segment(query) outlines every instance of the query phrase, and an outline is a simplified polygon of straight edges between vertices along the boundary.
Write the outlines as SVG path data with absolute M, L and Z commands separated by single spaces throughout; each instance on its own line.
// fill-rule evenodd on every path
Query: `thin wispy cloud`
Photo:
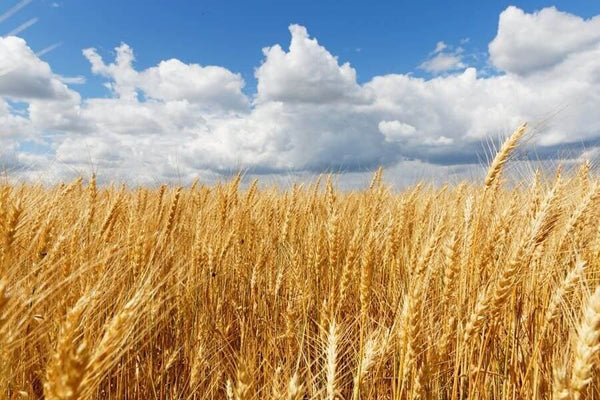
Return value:
M 86 83 L 86 79 L 84 76 L 80 76 L 68 77 L 60 75 L 56 75 L 56 78 L 61 82 L 67 84 L 77 85 L 84 84 Z
M 51 45 L 35 53 L 36 55 L 36 56 L 40 57 L 52 51 L 61 46 L 62 46 L 63 42 L 58 42 L 56 43 Z
M 6 36 L 15 36 L 37 23 L 39 20 L 39 18 L 33 18 L 29 20 L 20 25 L 8 33 Z
M 418 68 L 432 74 L 437 74 L 460 70 L 466 68 L 467 66 L 463 59 L 463 49 L 459 47 L 455 49 L 440 41 L 437 44 L 435 49 L 430 53 L 430 57 L 419 65 Z
M 436 47 L 432 53 L 429 54 L 436 54 L 441 52 L 448 48 L 448 46 L 445 42 L 441 41 L 439 41 L 438 43 L 437 41 Z
M 2 14 L 0 14 L 0 23 L 2 23 L 3 22 L 16 13 L 31 2 L 33 0 L 22 0 L 14 6 Z

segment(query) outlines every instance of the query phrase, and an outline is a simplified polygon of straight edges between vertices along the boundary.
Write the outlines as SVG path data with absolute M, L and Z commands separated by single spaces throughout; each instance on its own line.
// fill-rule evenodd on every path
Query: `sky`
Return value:
M 6 175 L 22 180 L 57 182 L 96 171 L 101 180 L 146 184 L 201 179 L 216 180 L 242 169 L 250 175 L 283 180 L 329 172 L 339 173 L 347 183 L 361 182 L 381 164 L 395 181 L 408 182 L 425 178 L 453 179 L 477 175 L 491 148 L 525 120 L 532 127 L 522 154 L 548 160 L 597 158 L 600 130 L 600 3 L 587 1 L 474 2 L 336 1 L 150 1 L 0 0 L 0 162 Z

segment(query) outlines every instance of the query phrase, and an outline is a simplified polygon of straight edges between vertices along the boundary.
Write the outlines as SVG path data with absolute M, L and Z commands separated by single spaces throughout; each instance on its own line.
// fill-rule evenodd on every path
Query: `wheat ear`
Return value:
M 587 301 L 579 328 L 575 349 L 574 359 L 570 386 L 572 391 L 572 396 L 574 400 L 578 400 L 581 396 L 584 389 L 591 381 L 593 377 L 593 368 L 596 361 L 595 357 L 600 349 L 600 287 L 598 287 L 592 296 Z
M 57 347 L 48 365 L 46 372 L 46 380 L 44 384 L 44 394 L 46 399 L 51 400 L 74 400 L 79 398 L 81 393 L 83 377 L 87 367 L 89 356 L 85 340 L 81 341 L 78 345 L 75 345 L 79 331 L 78 327 L 81 316 L 87 303 L 87 298 L 82 298 L 67 314 L 65 322 L 61 328 L 58 338 Z
M 488 170 L 484 183 L 486 190 L 493 185 L 500 177 L 503 167 L 508 160 L 511 153 L 516 147 L 519 140 L 525 133 L 527 124 L 525 123 L 514 131 L 512 135 L 505 141 L 500 150 L 496 155 Z
M 338 331 L 335 319 L 330 323 L 327 337 L 326 358 L 326 379 L 327 385 L 326 390 L 327 394 L 326 396 L 327 400 L 334 400 L 336 395 L 336 378 Z

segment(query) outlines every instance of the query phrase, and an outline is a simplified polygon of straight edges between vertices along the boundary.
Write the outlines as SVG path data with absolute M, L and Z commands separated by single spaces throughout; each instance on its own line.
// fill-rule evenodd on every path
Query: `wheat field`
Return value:
M 50 187 L 28 184 L 0 186 L 0 394 L 7 399 L 316 399 L 600 399 L 600 383 L 596 373 L 600 340 L 600 224 L 600 183 L 585 162 L 575 173 L 539 172 L 526 181 L 508 185 L 502 177 L 503 168 L 526 128 L 522 126 L 503 144 L 483 181 L 436 187 L 425 183 L 397 192 L 385 186 L 380 169 L 367 189 L 351 192 L 337 191 L 331 176 L 286 190 L 259 186 L 255 181 L 242 191 L 239 176 L 226 183 L 210 186 L 139 188 L 96 185 L 95 177 Z

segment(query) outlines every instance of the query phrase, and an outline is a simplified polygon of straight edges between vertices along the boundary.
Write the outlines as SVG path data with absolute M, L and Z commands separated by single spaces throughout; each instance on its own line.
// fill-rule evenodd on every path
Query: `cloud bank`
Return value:
M 523 121 L 545 121 L 543 131 L 530 140 L 541 154 L 551 157 L 558 147 L 594 148 L 600 129 L 600 16 L 586 20 L 550 7 L 530 14 L 510 6 L 500 14 L 497 35 L 489 45 L 489 66 L 495 73 L 482 73 L 466 62 L 461 51 L 441 42 L 419 68 L 435 75 L 428 79 L 400 73 L 374 77 L 366 83 L 358 83 L 356 70 L 348 63 L 342 63 L 300 25 L 290 25 L 291 40 L 287 49 L 277 44 L 263 49 L 263 63 L 256 68 L 257 90 L 253 96 L 245 94 L 242 76 L 221 66 L 206 66 L 168 59 L 142 71 L 135 68 L 134 50 L 124 43 L 115 48 L 114 60 L 106 60 L 93 48 L 82 50 L 94 74 L 102 77 L 111 94 L 104 98 L 83 98 L 69 84 L 79 83 L 59 76 L 29 48 L 24 40 L 16 37 L 0 37 L 0 145 L 9 152 L 4 161 L 17 174 L 52 180 L 93 168 L 104 176 L 139 183 L 192 178 L 199 175 L 228 173 L 245 167 L 256 173 L 286 174 L 327 171 L 354 172 L 409 162 L 424 165 L 451 166 L 476 163 L 487 140 L 508 132 Z

